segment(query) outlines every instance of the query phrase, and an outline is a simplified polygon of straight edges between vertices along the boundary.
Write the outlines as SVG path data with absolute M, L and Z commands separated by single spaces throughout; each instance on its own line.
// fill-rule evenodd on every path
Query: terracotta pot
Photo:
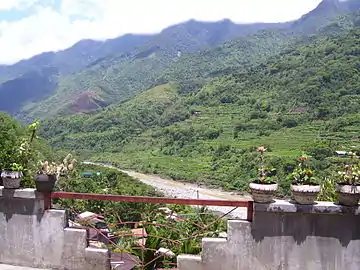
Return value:
M 321 189 L 320 185 L 291 185 L 291 189 L 294 201 L 299 204 L 306 205 L 314 204 L 315 201 Z
M 57 179 L 56 175 L 38 174 L 36 174 L 34 178 L 37 191 L 42 192 L 52 192 L 54 189 L 55 184 Z
M 21 179 L 24 173 L 16 171 L 11 171 L 3 170 L 1 173 L 1 178 L 3 183 L 4 189 L 16 189 L 20 188 Z
M 360 196 L 360 186 L 344 184 L 338 184 L 336 187 L 336 191 L 338 196 L 339 204 L 347 206 L 356 206 L 359 204 Z
M 253 182 L 249 184 L 249 185 L 254 202 L 261 203 L 271 203 L 273 200 L 274 195 L 276 192 L 278 188 L 278 184 L 262 184 L 255 182 Z

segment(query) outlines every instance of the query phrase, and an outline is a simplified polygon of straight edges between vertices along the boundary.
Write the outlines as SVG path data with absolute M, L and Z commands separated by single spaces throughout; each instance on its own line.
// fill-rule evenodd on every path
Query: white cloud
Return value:
M 18 60 L 46 51 L 63 49 L 84 38 L 102 39 L 114 37 L 128 32 L 139 33 L 157 32 L 170 25 L 192 18 L 211 21 L 229 18 L 237 22 L 275 22 L 293 20 L 314 8 L 321 0 L 224 0 L 220 1 L 198 0 L 181 0 L 177 2 L 168 0 L 133 0 L 126 2 L 122 0 L 61 0 L 60 10 L 55 10 L 51 7 L 35 6 L 35 12 L 30 16 L 17 21 L 0 23 L 0 63 L 12 63 Z M 20 8 L 35 2 L 37 0 L 0 0 L 0 9 Z
M 62 0 L 61 4 L 60 11 L 63 15 L 72 16 L 80 16 L 90 18 L 99 19 L 106 8 L 106 5 L 103 4 L 107 2 L 96 0 Z M 109 3 L 113 6 L 114 3 Z
M 38 1 L 39 0 L 1 0 L 0 3 L 0 11 L 4 10 L 21 9 L 25 9 L 29 7 Z

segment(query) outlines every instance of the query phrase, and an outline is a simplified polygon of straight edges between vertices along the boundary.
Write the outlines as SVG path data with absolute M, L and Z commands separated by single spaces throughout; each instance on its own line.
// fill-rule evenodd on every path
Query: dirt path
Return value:
M 232 193 L 214 189 L 210 189 L 202 187 L 197 186 L 192 184 L 180 182 L 168 179 L 155 175 L 144 174 L 129 170 L 122 170 L 111 165 L 101 163 L 97 163 L 85 161 L 84 164 L 100 165 L 104 167 L 116 169 L 127 174 L 132 177 L 137 179 L 142 182 L 153 187 L 158 190 L 162 192 L 166 195 L 172 197 L 194 199 L 195 198 L 201 199 L 244 200 L 250 199 L 250 196 L 242 196 L 236 195 Z M 231 217 L 236 218 L 246 219 L 246 208 L 238 208 L 230 214 Z M 233 209 L 233 207 L 220 207 L 214 206 L 208 208 L 214 211 L 223 213 L 227 213 Z

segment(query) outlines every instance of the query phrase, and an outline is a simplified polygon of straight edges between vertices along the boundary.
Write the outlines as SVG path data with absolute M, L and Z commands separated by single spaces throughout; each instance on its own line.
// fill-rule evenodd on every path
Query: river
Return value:
M 155 175 L 139 173 L 134 171 L 128 170 L 123 170 L 108 164 L 85 161 L 82 163 L 87 164 L 96 165 L 105 167 L 115 169 L 127 174 L 132 177 L 139 180 L 143 183 L 151 186 L 165 194 L 166 196 L 173 197 L 189 199 L 197 199 L 230 200 L 247 200 L 251 198 L 248 196 L 243 196 L 237 195 L 233 193 L 220 190 L 203 187 L 188 183 L 176 181 Z M 238 208 L 229 214 L 230 218 L 246 219 L 247 212 L 247 208 Z M 225 214 L 235 208 L 232 207 L 209 206 L 208 208 L 213 211 L 218 212 Z

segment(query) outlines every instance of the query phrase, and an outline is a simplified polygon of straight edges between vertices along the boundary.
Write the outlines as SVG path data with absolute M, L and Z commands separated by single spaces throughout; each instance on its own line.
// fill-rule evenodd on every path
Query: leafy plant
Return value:
M 41 162 L 40 160 L 39 165 L 38 175 L 39 174 L 53 175 L 57 174 L 58 168 L 59 165 L 53 162 L 47 162 L 49 161 Z
M 77 160 L 70 154 L 69 154 L 64 158 L 63 163 L 57 166 L 57 174 L 60 176 L 67 176 L 69 172 L 73 171 L 77 162 Z
M 341 184 L 355 185 L 359 185 L 360 183 L 360 164 L 356 162 L 357 157 L 356 153 L 353 152 L 349 152 L 348 155 L 350 158 L 350 162 L 344 166 L 344 171 L 338 171 L 338 173 L 341 177 Z
M 39 127 L 39 123 L 40 122 L 36 121 L 27 127 L 28 137 L 24 137 L 20 138 L 14 146 L 9 154 L 8 164 L 5 164 L 4 168 L 13 171 L 19 171 L 26 172 L 30 170 L 31 165 L 34 160 L 33 145 L 34 140 L 36 137 L 36 133 Z
M 62 163 L 58 164 L 54 162 L 45 161 L 45 162 L 40 161 L 39 164 L 38 173 L 40 174 L 55 175 L 55 174 L 59 176 L 65 176 L 70 172 L 74 170 L 76 165 L 77 161 L 71 154 L 68 154 L 64 159 Z
M 16 172 L 14 171 L 19 172 L 20 172 L 24 171 L 24 167 L 20 164 L 16 163 L 12 163 L 10 167 L 10 170 Z
M 258 169 L 259 179 L 262 183 L 273 183 L 272 178 L 273 177 L 277 174 L 276 168 L 270 167 L 265 166 L 265 160 L 264 153 L 267 149 L 263 146 L 261 146 L 257 148 L 257 150 L 260 154 L 259 155 L 259 162 L 260 164 Z
M 300 162 L 298 165 L 289 176 L 289 179 L 294 183 L 292 184 L 301 185 L 311 185 L 316 183 L 316 179 L 314 175 L 314 171 L 309 168 L 307 164 L 307 162 L 309 158 L 310 157 L 304 154 L 299 158 Z
M 321 187 L 320 192 L 318 196 L 317 201 L 327 201 L 334 202 L 338 201 L 335 185 L 335 180 L 333 176 L 329 176 L 331 177 L 325 177 L 323 181 L 321 183 Z

